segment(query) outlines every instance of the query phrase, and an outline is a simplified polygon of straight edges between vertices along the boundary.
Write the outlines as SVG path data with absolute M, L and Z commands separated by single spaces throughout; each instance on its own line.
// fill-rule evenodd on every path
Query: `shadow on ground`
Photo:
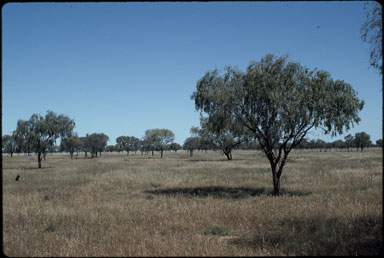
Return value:
M 362 217 L 347 221 L 343 218 L 326 218 L 319 215 L 308 219 L 300 218 L 287 218 L 280 221 L 275 225 L 266 226 L 255 229 L 253 234 L 235 239 L 229 242 L 240 247 L 257 249 L 258 250 L 278 250 L 280 254 L 318 256 L 356 256 L 360 255 L 367 256 L 374 256 L 379 255 L 382 251 L 382 218 L 378 217 Z
M 48 167 L 44 167 L 40 168 L 36 167 L 10 167 L 6 168 L 8 167 L 3 167 L 3 169 L 16 170 L 34 170 L 49 169 L 54 168 L 56 167 L 49 166 Z
M 187 159 L 184 161 L 191 162 L 218 162 L 227 161 L 227 159 Z
M 273 190 L 262 187 L 256 188 L 236 187 L 210 186 L 205 187 L 194 187 L 178 188 L 180 187 L 172 188 L 161 189 L 151 190 L 147 190 L 143 193 L 158 195 L 169 195 L 167 196 L 182 195 L 188 197 L 206 197 L 210 196 L 216 198 L 223 198 L 238 199 L 259 196 L 272 196 Z M 282 190 L 281 193 L 285 196 L 302 196 L 311 194 L 310 192 L 292 191 L 286 191 Z
M 164 189 L 148 190 L 144 192 L 147 193 L 157 195 L 183 195 L 189 197 L 207 197 L 209 196 L 217 198 L 231 198 L 235 199 L 261 195 L 265 194 L 265 188 L 257 188 L 233 187 L 211 186 L 206 187 L 202 187 L 180 188 L 170 188 Z

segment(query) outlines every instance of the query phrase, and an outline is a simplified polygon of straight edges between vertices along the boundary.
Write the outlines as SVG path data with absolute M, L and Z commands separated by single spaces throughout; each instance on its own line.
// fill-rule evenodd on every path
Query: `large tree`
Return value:
M 383 36 L 382 29 L 382 7 L 380 3 L 375 1 L 370 1 L 365 3 L 365 8 L 367 11 L 366 16 L 366 20 L 361 28 L 361 34 L 363 41 L 364 41 L 370 44 L 370 58 L 371 66 L 378 70 L 381 76 L 383 72 L 382 63 L 382 34 Z
M 197 83 L 197 88 L 191 98 L 195 100 L 195 108 L 206 113 L 209 117 L 217 115 L 232 117 L 243 124 L 257 140 L 270 163 L 272 174 L 274 192 L 275 196 L 280 194 L 280 179 L 290 151 L 297 146 L 312 128 L 321 128 L 327 134 L 334 136 L 348 130 L 353 123 L 358 123 L 360 119 L 357 114 L 363 107 L 364 103 L 357 98 L 357 94 L 351 85 L 341 80 L 333 80 L 328 72 L 317 70 L 311 71 L 296 62 L 287 62 L 287 57 L 278 57 L 268 54 L 258 62 L 251 62 L 245 73 L 235 68 L 227 67 L 224 75 L 220 76 L 217 70 L 207 72 Z

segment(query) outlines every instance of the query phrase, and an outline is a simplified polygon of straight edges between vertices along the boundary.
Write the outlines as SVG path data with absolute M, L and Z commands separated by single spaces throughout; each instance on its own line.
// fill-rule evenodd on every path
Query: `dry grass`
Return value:
M 68 155 L 48 155 L 42 169 L 37 169 L 37 158 L 33 156 L 3 156 L 3 250 L 6 255 L 22 257 L 31 256 L 257 256 L 280 255 L 376 255 L 382 248 L 382 152 L 378 149 L 369 149 L 362 153 L 302 151 L 293 152 L 283 174 L 282 189 L 285 194 L 279 197 L 272 197 L 272 180 L 268 160 L 258 151 L 234 151 L 233 160 L 229 161 L 217 152 L 196 152 L 191 159 L 188 153 L 165 153 L 163 159 L 146 155 L 104 154 L 98 159 L 84 159 L 82 155 L 71 161 Z M 215 226 L 227 234 L 209 234 L 207 230 Z M 14 181 L 19 173 L 20 181 Z

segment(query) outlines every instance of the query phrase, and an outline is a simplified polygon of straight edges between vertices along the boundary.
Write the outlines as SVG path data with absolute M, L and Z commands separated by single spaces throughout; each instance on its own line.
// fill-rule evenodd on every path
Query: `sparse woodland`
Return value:
M 19 120 L 13 133 L 2 137 L 3 187 L 3 251 L 8 256 L 256 256 L 283 255 L 378 255 L 382 249 L 382 139 L 372 143 L 369 134 L 362 132 L 345 136 L 343 140 L 328 142 L 308 138 L 308 131 L 317 128 L 333 136 L 344 133 L 360 122 L 359 112 L 365 107 L 350 84 L 331 77 L 328 72 L 309 69 L 284 57 L 266 56 L 259 61 L 251 63 L 245 72 L 228 66 L 222 75 L 216 70 L 207 72 L 197 83 L 196 90 L 191 97 L 201 115 L 200 126 L 190 128 L 191 136 L 181 145 L 175 142 L 175 134 L 169 129 L 147 129 L 141 138 L 125 135 L 117 137 L 115 145 L 108 145 L 109 136 L 103 133 L 93 133 L 80 136 L 75 132 L 75 121 L 66 115 L 48 111 L 45 115 L 33 114 L 29 120 Z

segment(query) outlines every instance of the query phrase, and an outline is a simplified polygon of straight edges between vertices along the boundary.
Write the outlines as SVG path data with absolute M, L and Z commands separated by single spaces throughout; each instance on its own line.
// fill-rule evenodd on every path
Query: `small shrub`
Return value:
M 219 235 L 224 236 L 228 235 L 228 231 L 229 232 L 227 228 L 214 225 L 210 226 L 209 226 L 203 230 L 203 234 L 206 235 Z

